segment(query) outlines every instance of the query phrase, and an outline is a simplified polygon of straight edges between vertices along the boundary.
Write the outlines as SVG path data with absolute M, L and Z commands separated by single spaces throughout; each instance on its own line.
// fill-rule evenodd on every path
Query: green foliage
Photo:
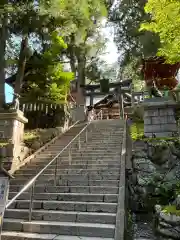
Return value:
M 177 210 L 175 205 L 166 205 L 168 206 L 163 206 L 162 211 L 163 213 L 168 214 L 172 214 L 178 216 L 180 216 L 180 210 Z
M 139 30 L 140 24 L 144 21 L 149 19 L 149 15 L 144 12 L 144 7 L 147 1 L 148 0 L 130 0 L 132 1 L 126 0 L 122 0 L 117 3 L 111 12 L 110 19 L 113 23 L 115 27 L 115 41 L 121 56 L 120 61 L 121 65 L 119 70 L 121 79 L 132 78 L 135 86 L 135 90 L 139 91 L 142 89 L 144 77 L 139 70 L 141 66 L 141 62 L 142 58 L 144 58 L 156 55 L 159 45 L 159 37 L 157 34 L 150 32 L 140 32 Z
M 137 123 L 133 123 L 130 127 L 130 133 L 131 137 L 135 142 L 135 140 L 139 140 L 142 139 L 143 135 L 144 137 L 144 123 L 139 122 Z
M 166 204 L 170 201 L 171 201 L 175 199 L 174 188 L 172 183 L 159 183 L 155 182 L 154 185 L 154 186 L 156 189 L 156 195 L 158 196 L 159 200 L 159 204 Z
M 175 137 L 162 137 L 146 138 L 144 135 L 144 123 L 139 121 L 137 121 L 131 125 L 130 128 L 130 134 L 133 141 L 142 140 L 142 138 L 144 142 L 151 143 L 152 146 L 170 146 L 174 144 L 175 141 L 179 146 L 180 142 L 179 138 Z
M 62 51 L 62 50 L 67 48 L 67 46 L 63 40 L 62 37 L 58 36 L 57 31 L 52 33 L 51 43 L 50 47 L 44 52 L 40 59 L 40 62 L 37 63 L 37 68 L 34 69 L 38 75 L 38 79 L 36 79 L 36 74 L 28 75 L 28 83 L 29 89 L 23 89 L 24 93 L 24 97 L 28 98 L 30 100 L 37 99 L 48 99 L 52 101 L 57 103 L 62 102 L 66 102 L 68 93 L 69 92 L 70 82 L 74 77 L 74 74 L 70 72 L 63 72 L 63 65 L 59 61 L 59 55 Z
M 115 24 L 115 40 L 119 49 L 121 53 L 123 52 L 125 56 L 124 57 L 128 59 L 132 57 L 139 57 L 143 56 L 144 57 L 153 56 L 157 53 L 157 48 L 159 45 L 159 39 L 154 33 L 146 32 L 139 32 L 139 28 L 142 21 L 149 19 L 149 15 L 144 12 L 144 7 L 147 1 L 145 0 L 138 0 L 140 1 L 134 0 L 122 0 L 117 3 L 113 9 L 110 16 L 110 20 Z
M 161 43 L 161 46 L 158 52 L 158 56 L 162 56 L 166 58 L 168 62 L 173 63 L 175 63 L 180 62 L 180 31 L 179 33 L 180 25 L 180 1 L 178 0 L 149 0 L 145 7 L 145 12 L 151 15 L 151 21 L 142 24 L 140 30 L 146 30 L 150 31 L 159 35 Z
M 166 194 L 167 203 L 171 201 L 169 200 L 174 200 L 180 193 L 180 182 L 178 181 L 177 181 L 173 184 L 172 180 L 170 183 L 162 184 L 161 191 L 161 193 L 163 188 L 163 190 Z M 177 210 L 175 205 L 168 205 L 163 207 L 163 212 L 169 214 L 167 213 L 173 214 L 179 216 L 180 216 L 180 210 Z
M 44 52 L 43 56 L 45 60 L 49 61 L 53 61 L 54 58 L 57 57 L 62 50 L 67 48 L 67 44 L 66 44 L 61 36 L 60 37 L 57 31 L 53 31 L 55 32 L 52 32 L 51 37 L 51 46 L 49 50 L 48 48 L 48 50 Z
M 156 173 L 151 179 L 148 183 L 149 195 L 148 197 L 150 200 L 153 199 L 155 200 L 156 204 L 165 205 L 174 200 L 176 197 L 175 189 L 176 189 L 177 180 L 172 181 L 168 182 L 164 180 L 165 175 L 166 177 L 166 172 L 163 176 L 163 174 L 158 174 Z
M 98 82 L 102 79 L 109 79 L 110 82 L 112 82 L 116 81 L 118 70 L 117 72 L 119 64 L 117 63 L 111 65 L 106 63 L 106 62 L 102 60 L 97 57 L 98 58 L 93 59 L 93 61 L 87 65 L 86 70 L 87 83 L 100 83 Z
M 124 64 L 122 61 L 121 65 L 120 74 L 122 79 L 132 79 L 133 81 L 135 91 L 140 91 L 144 90 L 144 84 L 145 86 L 143 79 L 144 79 L 142 74 L 140 70 L 138 71 L 139 66 L 141 62 L 140 61 L 137 57 L 132 57 L 128 62 Z
M 100 35 L 100 28 L 102 18 L 107 16 L 108 8 L 112 5 L 109 1 L 99 0 L 93 0 L 89 1 L 81 0 L 76 1 L 74 0 L 69 1 L 53 0 L 40 0 L 35 2 L 31 0 L 27 2 L 14 0 L 7 5 L 2 3 L 0 7 L 1 11 L 0 21 L 2 22 L 4 15 L 8 16 L 8 32 L 6 58 L 7 73 L 11 75 L 17 72 L 21 65 L 21 76 L 23 77 L 24 71 L 22 65 L 26 63 L 33 54 L 35 48 L 40 58 L 33 60 L 31 69 L 24 77 L 22 92 L 23 96 L 27 99 L 40 99 L 44 98 L 57 102 L 66 100 L 69 89 L 70 82 L 77 74 L 83 83 L 85 77 L 81 73 L 85 71 L 87 60 L 97 53 L 97 50 L 102 49 L 104 42 Z M 62 62 L 68 58 L 74 64 L 75 68 L 71 67 L 73 73 L 68 72 L 64 72 L 64 66 Z M 20 59 L 21 42 L 24 37 L 28 38 L 28 43 L 24 52 L 24 60 Z M 32 51 L 29 52 L 30 47 Z

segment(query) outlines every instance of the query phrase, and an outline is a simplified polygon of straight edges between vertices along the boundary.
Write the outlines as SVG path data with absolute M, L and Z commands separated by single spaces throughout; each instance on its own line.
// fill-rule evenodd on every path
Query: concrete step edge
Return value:
M 115 205 L 113 206 L 117 205 L 117 203 L 103 202 L 91 202 L 75 201 L 62 201 L 46 200 L 35 200 L 32 202 L 37 203 L 35 202 L 45 203 L 49 203 L 49 202 L 53 204 L 54 203 L 59 203 L 60 205 L 60 203 L 64 204 L 62 203 L 71 204 L 82 204 L 93 205 L 91 204 L 96 205 Z M 19 203 L 29 202 L 31 200 L 17 200 L 14 202 Z M 10 209 L 12 208 L 9 208 L 6 210 Z
M 14 219 L 8 218 L 10 219 L 5 218 L 4 220 L 5 224 L 7 222 L 12 223 L 16 223 L 18 222 L 23 224 L 34 225 L 32 224 L 36 225 L 40 224 L 46 226 L 44 225 L 53 226 L 66 226 L 68 225 L 76 227 L 77 226 L 96 227 L 94 228 L 108 228 L 115 229 L 115 225 L 113 224 L 107 224 L 91 223 L 82 223 L 68 222 L 64 222 L 48 221 L 28 221 L 20 219 Z
M 40 234 L 36 233 L 20 232 L 3 231 L 2 234 L 2 240 L 6 239 L 7 240 L 29 240 L 27 239 L 32 240 L 104 240 L 104 238 L 92 237 L 87 237 L 81 236 L 81 238 L 78 237 L 80 236 L 65 236 L 63 235 L 59 236 L 56 234 Z M 112 238 L 106 238 L 106 240 L 115 240 Z
M 112 196 L 110 195 L 118 196 L 118 194 L 104 193 L 105 194 L 101 193 L 97 193 L 99 194 L 93 193 L 39 193 L 42 194 L 52 194 L 67 195 L 72 195 L 76 196 L 74 195 L 80 196 L 78 195 L 84 196 L 88 195 L 93 196 L 91 195 L 96 196 Z M 10 192 L 8 192 L 12 194 L 13 193 L 15 194 L 19 192 Z
M 116 213 L 102 212 L 101 213 L 97 212 L 91 212 L 75 211 L 66 211 L 54 210 L 38 209 L 39 210 L 35 209 L 35 211 L 33 208 L 33 212 L 36 213 L 48 213 L 52 214 L 56 213 L 57 214 L 66 214 L 73 215 L 71 214 L 78 215 L 85 215 L 90 216 L 88 215 L 95 216 L 111 216 L 116 217 Z M 29 209 L 6 209 L 6 212 L 25 212 L 29 213 Z M 6 216 L 5 218 L 7 218 Z
M 112 185 L 108 186 L 102 186 L 96 185 L 98 186 L 90 185 L 91 186 L 83 185 L 84 186 L 74 185 L 70 186 L 64 185 L 53 186 L 49 185 L 50 186 L 44 185 L 44 189 L 45 187 L 49 188 L 54 187 L 54 188 L 58 187 L 56 188 L 65 187 L 80 188 L 90 188 L 88 187 L 95 188 L 112 188 L 116 189 L 119 187 L 114 186 L 110 186 Z M 38 187 L 43 187 L 41 186 L 35 186 L 35 188 Z M 12 186 L 11 184 L 10 186 Z

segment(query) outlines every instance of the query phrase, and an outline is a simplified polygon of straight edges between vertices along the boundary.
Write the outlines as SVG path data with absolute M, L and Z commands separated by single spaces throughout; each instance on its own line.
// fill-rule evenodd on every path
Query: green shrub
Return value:
M 136 122 L 138 123 L 133 123 L 130 128 L 130 131 L 131 137 L 134 141 L 142 139 L 144 135 L 144 123 L 140 122 Z

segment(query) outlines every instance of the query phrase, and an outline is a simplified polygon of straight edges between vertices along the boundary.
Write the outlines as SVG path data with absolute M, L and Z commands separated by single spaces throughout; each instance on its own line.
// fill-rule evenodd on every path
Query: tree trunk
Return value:
M 20 94 L 21 89 L 24 76 L 25 67 L 26 63 L 26 56 L 28 44 L 28 36 L 26 35 L 22 38 L 21 45 L 20 54 L 19 56 L 18 69 L 16 77 L 15 86 L 15 90 L 14 88 L 15 93 Z
M 86 102 L 84 94 L 84 92 L 83 88 L 80 87 L 80 85 L 84 85 L 85 83 L 85 75 L 86 77 L 85 72 L 86 62 L 86 58 L 84 54 L 79 53 L 77 56 L 78 64 L 77 70 L 78 78 L 78 82 L 77 86 L 78 90 L 78 94 L 77 103 L 80 104 L 85 104 Z
M 7 14 L 4 14 L 2 21 L 2 27 L 0 29 L 0 108 L 3 108 L 5 101 L 5 58 L 6 42 L 8 38 L 8 33 L 7 26 L 8 18 Z
M 74 74 L 76 78 L 76 60 L 74 55 L 72 51 L 70 51 L 70 62 L 71 70 Z
M 70 43 L 68 49 L 70 61 L 71 70 L 75 75 L 76 78 L 76 71 L 77 71 L 76 67 L 76 63 L 75 50 L 75 38 L 73 34 L 72 35 L 70 41 Z

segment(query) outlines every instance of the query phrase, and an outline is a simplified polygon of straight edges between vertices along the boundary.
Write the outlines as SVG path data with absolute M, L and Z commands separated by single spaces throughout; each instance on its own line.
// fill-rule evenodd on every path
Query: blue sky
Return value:
M 12 102 L 13 97 L 12 92 L 13 94 L 13 90 L 12 87 L 11 87 L 7 84 L 5 84 L 5 88 L 6 102 Z

